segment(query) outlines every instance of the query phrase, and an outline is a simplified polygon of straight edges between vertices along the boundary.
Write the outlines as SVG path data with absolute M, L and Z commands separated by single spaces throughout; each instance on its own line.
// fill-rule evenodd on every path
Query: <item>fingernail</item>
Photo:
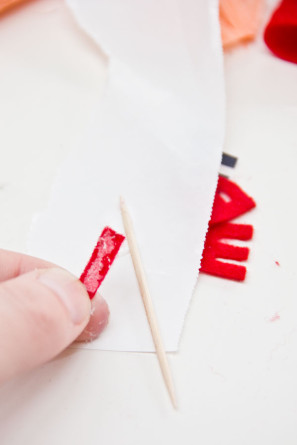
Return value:
M 91 304 L 86 290 L 83 284 L 74 276 L 65 270 L 58 268 L 51 268 L 41 273 L 38 280 L 53 291 L 59 299 L 69 314 L 72 321 L 76 325 L 80 324 L 90 316 Z
M 94 312 L 93 317 L 96 321 L 93 324 L 93 328 L 94 334 L 97 338 L 106 327 L 108 323 L 110 313 L 109 308 L 106 302 L 100 294 L 99 294 L 94 303 L 94 308 L 93 306 Z
M 76 341 L 83 342 L 88 342 L 93 340 L 97 338 L 102 332 L 108 324 L 109 316 L 109 309 L 107 304 L 105 300 L 100 296 L 102 295 L 97 295 L 92 301 L 92 309 L 91 316 L 88 323 L 86 327 Z

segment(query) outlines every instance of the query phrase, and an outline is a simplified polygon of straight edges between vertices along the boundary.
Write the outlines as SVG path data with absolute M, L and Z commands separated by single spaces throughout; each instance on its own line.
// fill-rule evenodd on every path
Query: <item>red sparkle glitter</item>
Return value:
M 90 299 L 94 297 L 98 289 L 109 270 L 119 250 L 121 245 L 125 238 L 123 235 L 117 233 L 112 229 L 108 227 L 105 227 L 101 234 L 90 259 L 79 280 L 86 286 Z
M 270 319 L 269 321 L 272 322 L 274 322 L 280 319 L 280 315 L 277 313 L 275 313 Z

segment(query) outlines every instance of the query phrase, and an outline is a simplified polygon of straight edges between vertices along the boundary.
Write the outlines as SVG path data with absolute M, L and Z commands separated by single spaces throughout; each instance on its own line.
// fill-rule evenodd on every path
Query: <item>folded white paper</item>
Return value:
M 124 234 L 119 208 L 119 196 L 124 196 L 131 213 L 154 304 L 167 351 L 177 350 L 184 319 L 196 281 L 215 190 L 223 143 L 224 127 L 224 96 L 222 58 L 217 0 L 67 0 L 79 23 L 105 51 L 109 58 L 109 78 L 104 96 L 94 113 L 93 121 L 87 133 L 77 148 L 60 168 L 47 210 L 35 217 L 29 242 L 30 253 L 56 263 L 79 275 L 86 264 L 99 235 L 105 224 Z M 99 339 L 82 347 L 107 350 L 150 351 L 154 349 L 127 245 L 124 243 L 100 290 L 110 306 L 111 314 L 109 326 Z

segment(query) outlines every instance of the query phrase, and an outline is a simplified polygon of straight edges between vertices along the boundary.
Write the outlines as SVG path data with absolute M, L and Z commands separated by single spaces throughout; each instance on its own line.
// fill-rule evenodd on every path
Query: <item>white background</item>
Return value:
M 108 54 L 108 79 L 104 94 L 94 111 L 91 125 L 74 146 L 53 181 L 53 190 L 47 208 L 34 217 L 28 245 L 30 254 L 58 264 L 78 276 L 88 262 L 91 252 L 103 227 L 108 225 L 120 233 L 124 233 L 119 207 L 119 195 L 124 196 L 132 219 L 157 318 L 166 350 L 177 351 L 184 320 L 196 283 L 221 160 L 225 129 L 225 93 L 223 71 L 223 53 L 221 47 L 217 0 L 157 0 L 148 2 L 135 0 L 101 0 L 97 3 L 90 0 L 68 0 L 68 4 L 78 3 L 78 11 L 74 8 L 78 22 Z M 112 315 L 107 334 L 84 346 L 89 349 L 121 351 L 152 352 L 154 348 L 128 248 L 125 241 L 100 290 L 108 302 Z
M 113 353 L 82 350 L 69 350 L 53 362 L 34 372 L 3 387 L 0 392 L 0 438 L 3 445 L 28 444 L 147 444 L 164 442 L 208 445 L 277 444 L 295 445 L 297 441 L 297 390 L 296 253 L 295 206 L 297 142 L 297 66 L 274 58 L 265 47 L 260 34 L 257 43 L 234 50 L 226 56 L 227 132 L 225 151 L 240 157 L 233 177 L 257 202 L 258 208 L 240 219 L 255 226 L 246 283 L 236 283 L 201 275 L 188 315 L 179 353 L 170 356 L 180 407 L 178 412 L 172 411 L 154 354 Z M 69 12 L 61 1 L 45 0 L 34 2 L 0 20 L 0 151 L 1 155 L 0 176 L 0 243 L 2 247 L 17 250 L 24 250 L 32 214 L 47 201 L 54 172 L 88 121 L 88 114 L 100 95 L 106 74 L 104 61 L 95 45 L 78 30 Z M 271 322 L 276 313 L 281 318 Z

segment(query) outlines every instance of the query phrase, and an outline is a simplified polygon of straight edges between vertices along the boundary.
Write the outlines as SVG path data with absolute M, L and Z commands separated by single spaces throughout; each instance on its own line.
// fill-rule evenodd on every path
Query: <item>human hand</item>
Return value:
M 91 303 L 84 285 L 75 277 L 65 270 L 45 261 L 21 254 L 7 251 L 0 249 L 0 383 L 52 359 L 75 340 L 86 341 L 96 338 L 107 325 L 109 312 L 106 302 L 100 297 L 94 299 Z

